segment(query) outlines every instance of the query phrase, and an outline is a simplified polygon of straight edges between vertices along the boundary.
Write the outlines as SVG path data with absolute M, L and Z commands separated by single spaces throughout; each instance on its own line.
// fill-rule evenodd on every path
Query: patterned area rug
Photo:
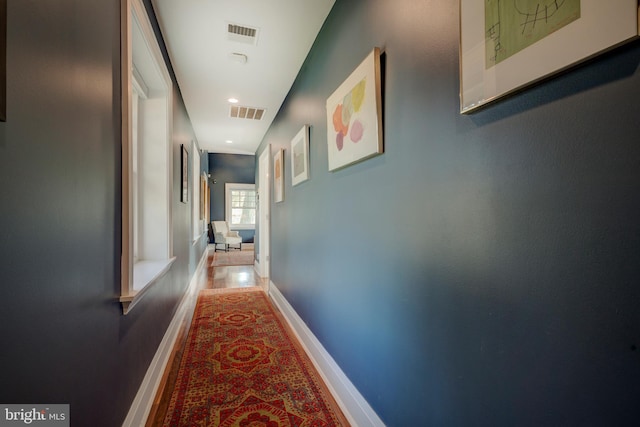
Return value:
M 211 266 L 215 267 L 218 266 L 252 265 L 254 264 L 255 255 L 252 244 L 243 244 L 243 250 L 231 250 L 227 252 L 218 251 L 214 252 L 213 260 Z
M 346 420 L 288 326 L 260 288 L 211 289 L 200 292 L 174 389 L 164 421 L 164 426 L 279 427 L 311 427 L 350 426 Z

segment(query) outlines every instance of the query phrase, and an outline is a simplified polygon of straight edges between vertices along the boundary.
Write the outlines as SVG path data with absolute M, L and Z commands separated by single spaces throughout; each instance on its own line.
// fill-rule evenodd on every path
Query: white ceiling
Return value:
M 335 0 L 151 0 L 153 4 L 186 107 L 201 149 L 221 153 L 254 154 L 287 94 Z M 228 40 L 228 23 L 258 28 L 257 43 L 253 45 Z M 239 100 L 237 105 L 264 108 L 265 114 L 261 120 L 231 118 L 228 99 L 233 97 Z M 243 64 L 229 57 L 233 52 L 247 56 L 247 62 Z

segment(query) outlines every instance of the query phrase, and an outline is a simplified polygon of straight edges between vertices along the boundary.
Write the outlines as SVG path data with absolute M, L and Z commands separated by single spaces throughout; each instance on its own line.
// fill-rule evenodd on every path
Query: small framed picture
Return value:
M 6 48 L 7 26 L 7 0 L 0 0 L 0 121 L 6 121 Z
M 339 87 L 334 92 L 326 101 L 327 125 L 328 166 L 330 171 L 334 171 L 383 153 L 382 102 L 380 49 L 376 47 Z
M 292 186 L 295 186 L 309 179 L 309 126 L 305 125 L 292 140 L 290 152 L 291 156 L 291 174 Z
M 273 172 L 274 180 L 274 202 L 277 203 L 284 201 L 284 175 L 283 164 L 284 154 L 283 149 L 279 149 L 274 156 L 273 162 L 274 174 Z
M 181 146 L 181 192 L 180 201 L 184 203 L 188 202 L 188 151 L 183 143 Z

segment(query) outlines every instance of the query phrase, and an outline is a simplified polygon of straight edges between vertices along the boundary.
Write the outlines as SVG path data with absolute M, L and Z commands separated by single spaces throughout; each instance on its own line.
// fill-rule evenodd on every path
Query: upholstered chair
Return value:
M 242 239 L 237 231 L 230 231 L 229 225 L 227 221 L 213 221 L 211 222 L 213 229 L 214 235 L 214 239 L 215 251 L 219 250 L 218 249 L 218 245 L 224 245 L 224 249 L 227 253 L 231 249 L 242 249 Z

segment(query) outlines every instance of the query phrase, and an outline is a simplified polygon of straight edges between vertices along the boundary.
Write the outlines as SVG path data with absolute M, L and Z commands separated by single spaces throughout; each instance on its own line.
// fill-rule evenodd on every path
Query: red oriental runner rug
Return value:
M 174 388 L 164 422 L 164 426 L 277 427 L 308 427 L 350 426 L 346 420 L 283 318 L 274 308 L 261 288 L 209 289 L 200 292 Z

